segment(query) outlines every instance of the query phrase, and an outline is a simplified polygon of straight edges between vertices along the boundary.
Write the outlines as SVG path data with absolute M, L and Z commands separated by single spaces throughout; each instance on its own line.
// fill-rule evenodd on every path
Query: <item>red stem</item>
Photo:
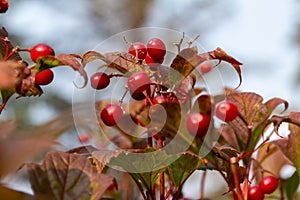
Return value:
M 164 176 L 164 172 L 161 172 L 160 175 L 159 179 L 160 177 L 160 200 L 164 200 L 165 199 L 164 188 L 165 183 Z M 161 149 L 163 148 L 163 140 L 164 139 L 160 138 L 158 140 L 158 148 Z

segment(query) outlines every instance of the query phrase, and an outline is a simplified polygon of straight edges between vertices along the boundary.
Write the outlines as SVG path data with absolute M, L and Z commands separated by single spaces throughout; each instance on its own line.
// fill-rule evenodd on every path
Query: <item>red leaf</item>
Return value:
M 88 77 L 86 71 L 85 71 L 83 66 L 73 55 L 69 54 L 60 54 L 59 56 L 58 54 L 58 59 L 66 65 L 67 65 L 73 68 L 74 70 L 79 72 L 80 74 L 84 79 L 84 84 L 80 87 L 85 87 L 88 81 Z

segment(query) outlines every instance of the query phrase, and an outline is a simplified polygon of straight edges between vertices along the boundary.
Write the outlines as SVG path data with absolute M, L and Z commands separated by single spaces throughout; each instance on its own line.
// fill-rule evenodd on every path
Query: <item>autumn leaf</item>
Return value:
M 278 130 L 279 126 L 284 122 L 288 122 L 289 123 L 289 127 L 290 133 L 288 137 L 289 138 L 284 138 L 277 140 L 273 142 L 295 166 L 299 176 L 300 176 L 300 113 L 298 112 L 292 112 L 287 116 L 281 117 L 275 116 L 270 119 L 270 120 L 274 125 L 274 130 Z
M 85 199 L 98 200 L 109 186 L 113 183 L 113 177 L 104 174 L 100 174 L 93 170 L 92 166 L 89 159 L 85 156 L 55 151 L 54 152 L 50 152 L 46 155 L 45 159 L 41 165 L 32 163 L 26 165 L 28 172 L 31 185 L 35 194 L 43 194 L 56 199 L 72 200 L 75 199 Z
M 200 63 L 205 60 L 199 56 L 198 55 L 198 51 L 197 47 L 193 47 L 191 48 L 187 48 L 180 51 L 173 60 L 170 67 L 174 70 L 170 70 L 170 74 L 169 75 L 171 88 L 176 85 L 178 84 L 185 78 L 194 70 L 196 66 L 200 64 Z
M 17 137 L 10 134 L 8 132 L 6 137 L 0 137 L 0 152 L 2 152 L 0 155 L 0 178 L 6 174 L 15 170 L 26 161 L 29 159 L 31 159 L 40 154 L 44 151 L 49 149 L 54 143 L 54 138 L 50 137 L 43 136 L 35 137 L 37 136 L 25 137 Z M 9 127 L 8 131 L 13 131 L 15 130 Z M 2 124 L 2 128 L 8 125 Z
M 0 40 L 0 60 L 4 60 L 5 56 L 11 53 L 14 48 L 14 47 L 9 40 L 9 35 L 5 28 L 3 26 L 0 30 L 0 38 L 7 39 L 6 41 Z M 17 52 L 13 52 L 9 58 L 9 60 L 19 61 L 23 60 Z M 9 50 L 10 51 L 6 52 L 7 48 L 7 46 Z
M 103 61 L 105 60 L 105 56 L 95 51 L 89 51 L 85 53 L 84 53 L 81 59 L 83 60 L 81 62 L 84 68 L 89 62 L 91 62 L 97 60 L 103 60 Z

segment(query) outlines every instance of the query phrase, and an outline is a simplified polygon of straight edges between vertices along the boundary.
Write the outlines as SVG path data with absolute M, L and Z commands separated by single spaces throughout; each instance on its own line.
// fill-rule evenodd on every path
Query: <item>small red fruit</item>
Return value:
M 128 52 L 129 53 L 135 56 L 139 59 L 141 60 L 145 59 L 145 58 L 147 54 L 147 50 L 144 44 L 140 42 L 135 42 L 129 47 Z
M 83 143 L 87 143 L 90 139 L 89 135 L 85 133 L 80 133 L 82 134 L 78 135 L 78 138 L 79 142 Z
M 46 44 L 37 44 L 37 45 L 31 48 L 30 50 L 30 54 L 31 58 L 33 61 L 34 62 L 36 62 L 39 57 L 51 55 L 54 56 L 55 54 L 54 50 L 49 46 Z
M 90 77 L 91 85 L 91 87 L 98 90 L 105 88 L 109 85 L 110 81 L 110 78 L 106 73 L 98 72 L 94 74 Z
M 100 115 L 101 118 L 105 125 L 109 126 L 113 126 L 116 125 L 117 122 L 120 121 L 123 115 L 123 111 L 121 107 L 117 105 L 111 104 L 109 104 L 103 109 Z
M 46 85 L 50 84 L 53 80 L 54 78 L 54 74 L 51 69 L 48 69 L 44 70 L 39 73 L 35 76 L 35 84 L 40 85 Z
M 128 87 L 130 91 L 131 96 L 135 99 L 137 100 L 141 100 L 145 98 L 144 91 L 146 91 L 148 95 L 149 93 L 150 95 L 150 78 L 147 73 L 143 72 L 139 72 L 132 74 L 128 79 Z
M 233 103 L 229 101 L 223 101 L 221 102 L 220 102 L 216 105 L 215 114 L 218 118 L 226 122 L 229 122 L 234 120 L 238 115 L 238 110 L 237 106 Z
M 161 95 L 154 97 L 154 98 L 152 102 L 154 104 L 163 104 L 168 102 L 168 98 L 162 95 Z
M 278 185 L 278 179 L 276 177 L 272 176 L 265 176 L 267 177 L 263 177 L 259 184 L 260 189 L 264 192 L 263 193 L 267 194 L 271 194 L 272 193 L 277 189 Z
M 208 117 L 204 114 L 197 112 L 193 113 L 191 113 L 188 118 L 186 124 L 186 126 L 190 134 L 197 137 L 203 137 L 205 136 L 207 132 L 209 127 L 210 121 L 209 117 Z
M 5 0 L 0 0 L 0 13 L 5 13 L 8 9 L 9 5 L 7 1 Z
M 264 198 L 264 194 L 260 188 L 259 186 L 253 186 L 249 188 L 248 192 L 248 196 L 249 200 L 263 200 Z
M 154 60 L 159 60 L 163 59 L 166 53 L 166 47 L 163 41 L 158 38 L 152 38 L 152 39 L 148 41 L 147 45 L 147 49 L 148 53 L 152 58 Z
M 205 74 L 211 71 L 212 69 L 212 63 L 208 61 L 205 61 L 201 63 L 200 66 L 200 71 L 204 74 Z
M 155 70 L 162 64 L 164 60 L 163 58 L 159 60 L 154 60 L 148 53 L 145 58 L 146 65 L 147 64 L 150 68 L 151 70 Z

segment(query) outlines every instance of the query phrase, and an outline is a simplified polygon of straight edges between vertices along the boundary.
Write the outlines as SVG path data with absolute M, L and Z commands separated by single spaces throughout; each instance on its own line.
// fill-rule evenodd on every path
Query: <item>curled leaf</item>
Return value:
M 83 55 L 81 59 L 83 60 L 81 62 L 84 68 L 88 63 L 98 59 L 101 60 L 105 61 L 103 60 L 105 60 L 105 56 L 104 56 L 101 54 L 95 51 L 89 51 L 87 52 Z
M 58 57 L 59 61 L 63 63 L 63 65 L 67 65 L 73 68 L 73 70 L 78 71 L 80 75 L 84 78 L 84 82 L 82 86 L 81 86 L 82 88 L 85 87 L 88 81 L 88 77 L 86 71 L 85 72 L 84 68 L 80 62 L 75 57 L 70 54 L 59 54 Z

